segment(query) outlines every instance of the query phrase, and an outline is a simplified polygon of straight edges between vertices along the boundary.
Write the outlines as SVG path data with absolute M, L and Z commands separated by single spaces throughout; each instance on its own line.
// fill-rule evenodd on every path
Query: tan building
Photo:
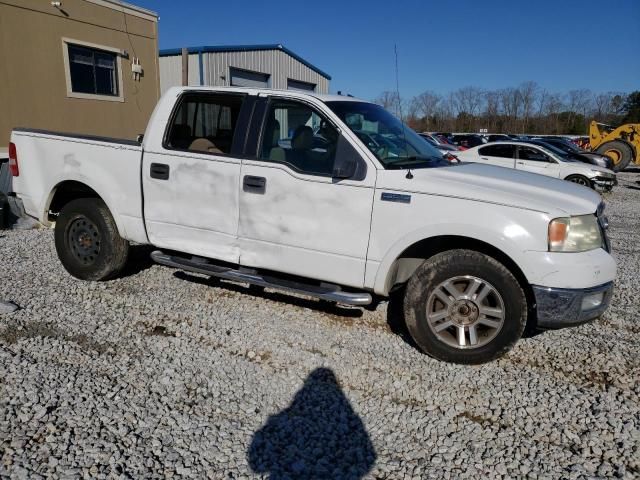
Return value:
M 0 0 L 0 152 L 6 151 L 12 127 L 23 127 L 134 139 L 138 133 L 143 133 L 148 119 L 160 95 L 157 32 L 157 13 L 115 0 L 64 0 L 57 2 L 46 0 Z

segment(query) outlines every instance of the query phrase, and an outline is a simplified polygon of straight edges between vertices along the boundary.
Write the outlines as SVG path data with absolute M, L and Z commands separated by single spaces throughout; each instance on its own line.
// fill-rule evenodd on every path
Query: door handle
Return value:
M 264 194 L 266 190 L 266 178 L 264 177 L 245 175 L 243 178 L 243 191 L 251 193 L 257 193 Z
M 169 180 L 170 169 L 169 165 L 165 164 L 155 163 L 151 163 L 150 168 L 150 174 L 151 178 L 162 180 Z
M 522 161 L 517 161 L 519 162 L 515 162 L 520 165 L 524 165 L 526 164 Z

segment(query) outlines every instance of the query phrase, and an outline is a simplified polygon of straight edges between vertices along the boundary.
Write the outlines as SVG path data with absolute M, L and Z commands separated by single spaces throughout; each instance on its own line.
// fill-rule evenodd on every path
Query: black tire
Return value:
M 565 180 L 574 183 L 593 189 L 593 185 L 591 181 L 586 177 L 582 175 L 576 175 L 578 174 L 574 175 L 571 175 L 565 178 Z
M 408 283 L 404 302 L 405 320 L 408 331 L 420 349 L 425 353 L 439 360 L 462 364 L 479 364 L 488 362 L 502 356 L 510 350 L 521 337 L 527 322 L 527 303 L 525 294 L 518 281 L 506 267 L 491 257 L 472 250 L 455 249 L 438 254 L 423 262 L 414 273 Z M 485 343 L 477 346 L 454 347 L 444 341 L 441 336 L 448 335 L 454 338 L 454 342 L 459 342 L 456 338 L 461 327 L 466 341 L 470 327 L 452 325 L 438 334 L 429 325 L 427 319 L 428 300 L 434 297 L 436 288 L 451 279 L 460 277 L 480 279 L 483 290 L 486 284 L 493 289 L 489 295 L 499 294 L 503 319 L 501 327 L 492 329 L 492 334 L 484 335 L 482 328 L 489 329 L 478 323 L 474 328 L 474 332 L 480 332 Z M 482 308 L 476 310 L 477 319 L 481 317 Z M 441 325 L 451 321 L 444 318 Z M 479 303 L 488 301 L 486 296 Z M 454 301 L 450 308 L 457 308 Z M 477 342 L 480 335 L 475 334 Z M 490 304 L 482 307 L 491 308 Z
M 126 263 L 129 251 L 129 243 L 119 236 L 115 222 L 107 207 L 103 201 L 97 198 L 83 198 L 71 201 L 63 207 L 57 220 L 55 228 L 55 245 L 58 256 L 63 266 L 70 274 L 79 279 L 96 281 L 107 280 L 116 276 L 123 268 Z
M 632 147 L 627 143 L 621 140 L 612 140 L 601 145 L 596 149 L 596 153 L 609 156 L 613 162 L 613 171 L 618 172 L 623 170 L 634 160 L 634 153 Z

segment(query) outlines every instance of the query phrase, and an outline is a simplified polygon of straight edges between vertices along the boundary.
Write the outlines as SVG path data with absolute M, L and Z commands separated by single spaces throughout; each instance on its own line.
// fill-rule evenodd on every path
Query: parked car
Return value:
M 486 139 L 480 135 L 470 134 L 465 134 L 463 135 L 452 135 L 451 139 L 454 145 L 458 145 L 465 148 L 471 148 L 486 143 Z
M 130 242 L 154 245 L 153 260 L 169 267 L 354 305 L 367 305 L 391 296 L 403 305 L 408 330 L 420 349 L 438 359 L 468 364 L 481 363 L 500 357 L 518 341 L 526 325 L 558 329 L 597 318 L 610 305 L 616 268 L 607 237 L 603 204 L 599 194 L 580 186 L 525 172 L 474 163 L 449 164 L 434 148 L 380 106 L 345 96 L 325 96 L 301 92 L 229 87 L 176 87 L 167 91 L 156 106 L 141 144 L 130 141 L 18 128 L 12 132 L 10 149 L 14 191 L 29 214 L 48 226 L 55 221 L 55 247 L 61 263 L 70 274 L 83 280 L 106 280 L 118 274 L 126 264 Z
M 507 135 L 503 134 L 491 134 L 486 136 L 488 142 L 504 141 L 508 141 L 513 139 Z
M 447 143 L 443 143 L 438 140 L 436 136 L 426 133 L 419 133 L 418 135 L 427 141 L 431 145 L 436 148 L 444 155 L 453 152 L 459 151 L 459 149 L 455 146 Z
M 549 148 L 556 151 L 558 154 L 563 153 L 567 158 L 613 170 L 613 160 L 607 156 L 592 152 L 588 152 L 579 148 L 572 142 L 567 140 L 552 138 L 542 137 L 540 138 L 534 138 L 529 142 L 537 144 L 539 142 L 541 142 Z
M 514 141 L 510 142 L 496 142 L 467 150 L 456 155 L 461 161 L 489 164 L 509 168 L 526 171 L 569 181 L 584 186 L 602 191 L 610 191 L 617 183 L 616 175 L 611 170 L 593 165 L 587 165 L 581 162 L 565 158 L 555 153 L 550 148 L 531 142 Z

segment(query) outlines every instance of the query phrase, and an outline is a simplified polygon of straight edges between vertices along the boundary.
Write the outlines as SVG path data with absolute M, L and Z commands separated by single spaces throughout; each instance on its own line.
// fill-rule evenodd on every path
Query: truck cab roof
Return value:
M 246 93 L 252 95 L 284 95 L 296 98 L 315 98 L 323 102 L 344 101 L 352 101 L 370 103 L 372 102 L 348 95 L 326 94 L 321 94 L 313 92 L 305 92 L 294 90 L 283 90 L 264 88 L 241 87 L 229 86 L 184 86 L 182 87 L 173 87 L 169 89 L 177 92 L 186 92 L 190 91 L 197 92 L 201 91 L 214 92 L 225 92 Z

